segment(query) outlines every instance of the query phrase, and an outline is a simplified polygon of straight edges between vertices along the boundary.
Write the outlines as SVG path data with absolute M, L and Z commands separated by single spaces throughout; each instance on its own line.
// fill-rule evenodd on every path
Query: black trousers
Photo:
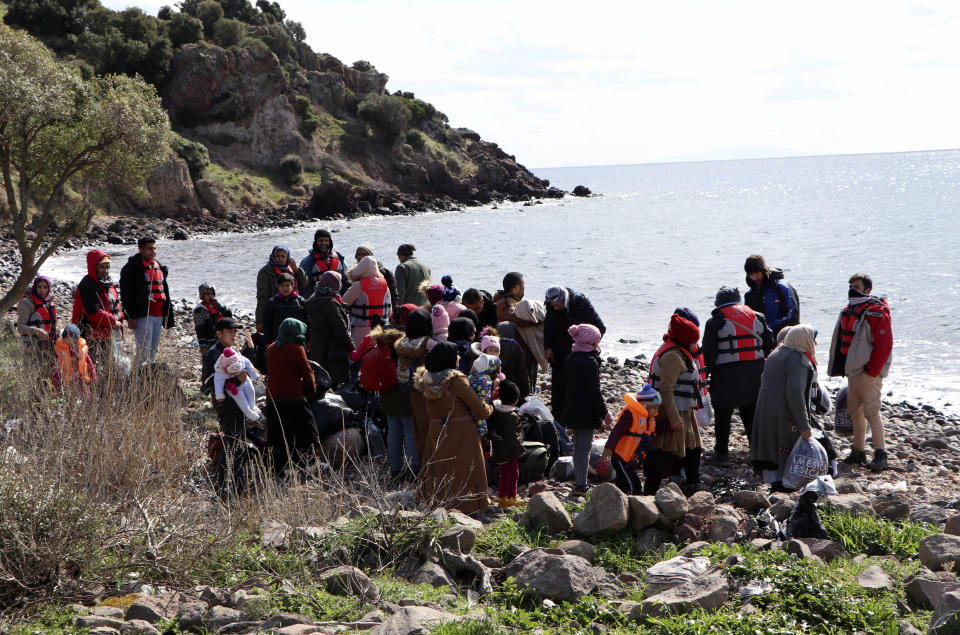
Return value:
M 566 375 L 563 360 L 551 363 L 551 412 L 556 420 L 561 421 L 561 417 L 563 410 L 566 381 Z
M 714 454 L 727 454 L 729 450 L 729 439 L 731 431 L 731 423 L 734 407 L 721 407 L 713 406 L 714 417 L 715 439 Z M 755 404 L 737 406 L 740 416 L 743 423 L 748 444 L 750 443 L 755 413 Z
M 659 488 L 663 479 L 674 473 L 676 469 L 677 458 L 672 453 L 661 450 L 655 450 L 645 458 L 643 465 L 644 469 L 645 479 L 643 491 L 643 495 L 655 495 Z
M 640 495 L 643 489 L 641 480 L 635 469 L 633 469 L 629 463 L 622 460 L 617 454 L 613 454 L 611 458 L 611 465 L 615 474 L 615 484 L 624 494 L 631 495 Z
M 218 414 L 218 419 L 223 438 L 224 449 L 215 466 L 214 479 L 214 488 L 222 496 L 231 496 L 245 491 L 247 486 L 247 471 L 249 455 L 246 445 L 245 430 L 245 422 L 243 413 L 236 407 L 225 407 Z
M 319 444 L 318 432 L 312 409 L 306 399 L 276 400 L 268 399 L 265 410 L 267 417 L 267 442 L 273 462 L 274 474 L 279 477 L 290 462 L 299 469 L 307 468 L 315 444 Z

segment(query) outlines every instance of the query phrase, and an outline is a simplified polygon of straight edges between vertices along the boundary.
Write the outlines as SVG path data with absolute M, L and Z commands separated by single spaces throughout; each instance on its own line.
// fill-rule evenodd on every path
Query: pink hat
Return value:
M 480 342 L 474 342 L 471 347 L 475 354 L 479 355 L 486 354 L 485 352 L 490 346 L 495 347 L 497 352 L 493 355 L 499 356 L 501 349 L 499 337 L 487 334 L 482 336 Z
M 597 327 L 591 324 L 577 324 L 569 327 L 568 332 L 574 343 L 572 350 L 580 352 L 588 352 L 596 350 L 602 337 L 601 333 Z
M 435 285 L 428 286 L 426 293 L 428 300 L 431 305 L 435 305 L 441 301 L 443 293 L 443 289 L 442 285 Z
M 441 335 L 446 336 L 448 332 L 448 328 L 451 320 L 445 308 L 441 305 L 437 304 L 432 307 L 431 314 L 433 329 L 433 335 Z

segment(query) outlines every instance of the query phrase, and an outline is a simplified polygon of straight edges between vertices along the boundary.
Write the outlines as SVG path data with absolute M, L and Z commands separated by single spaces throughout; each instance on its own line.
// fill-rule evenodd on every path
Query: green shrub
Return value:
M 368 61 L 364 60 L 357 60 L 352 64 L 352 68 L 360 72 L 376 72 L 376 69 L 373 64 Z
M 359 104 L 357 110 L 357 117 L 369 125 L 384 139 L 388 141 L 396 141 L 412 117 L 410 110 L 404 102 L 403 98 L 390 95 L 380 95 L 368 94 Z
M 877 516 L 856 515 L 839 511 L 826 504 L 820 511 L 829 538 L 843 545 L 846 550 L 852 553 L 861 553 L 872 556 L 893 555 L 900 559 L 917 558 L 920 540 L 936 532 L 936 527 L 925 523 L 915 523 L 906 521 L 894 522 Z
M 314 110 L 312 102 L 305 95 L 297 95 L 295 100 L 296 104 L 296 110 L 301 119 L 299 130 L 309 140 L 321 125 L 321 121 Z
M 284 157 L 280 164 L 280 169 L 281 175 L 285 183 L 289 186 L 295 185 L 302 180 L 303 166 L 300 157 L 296 155 L 290 154 Z
M 237 44 L 244 38 L 246 29 L 243 23 L 238 20 L 229 18 L 222 18 L 215 23 L 213 27 L 213 33 L 212 40 L 220 47 L 228 48 Z
M 204 144 L 187 139 L 171 131 L 169 141 L 171 149 L 182 159 L 187 163 L 192 180 L 196 181 L 202 179 L 204 176 L 206 168 L 210 163 L 208 149 Z
M 198 19 L 191 16 L 185 13 L 176 13 L 170 20 L 168 27 L 168 32 L 171 42 L 176 46 L 199 42 L 203 39 L 204 33 L 203 23 Z
M 424 136 L 420 131 L 412 130 L 407 132 L 405 139 L 406 143 L 408 144 L 416 150 L 423 150 L 426 144 Z

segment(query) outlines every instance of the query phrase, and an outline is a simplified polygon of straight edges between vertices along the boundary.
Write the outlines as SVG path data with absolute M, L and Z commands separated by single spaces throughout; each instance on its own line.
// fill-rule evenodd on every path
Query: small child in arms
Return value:
M 255 421 L 261 419 L 261 412 L 256 406 L 256 395 L 252 380 L 259 379 L 260 375 L 253 365 L 247 358 L 228 347 L 223 352 L 215 364 L 214 383 L 215 398 L 218 402 L 223 401 L 225 397 L 224 391 L 228 392 L 248 420 Z

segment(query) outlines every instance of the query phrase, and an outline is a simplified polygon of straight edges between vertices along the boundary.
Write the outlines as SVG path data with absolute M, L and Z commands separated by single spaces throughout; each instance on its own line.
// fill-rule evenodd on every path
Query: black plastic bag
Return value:
M 806 492 L 801 495 L 792 512 L 787 522 L 786 530 L 788 538 L 811 538 L 824 539 L 828 537 L 825 527 L 817 509 L 816 502 L 819 495 L 815 492 Z

